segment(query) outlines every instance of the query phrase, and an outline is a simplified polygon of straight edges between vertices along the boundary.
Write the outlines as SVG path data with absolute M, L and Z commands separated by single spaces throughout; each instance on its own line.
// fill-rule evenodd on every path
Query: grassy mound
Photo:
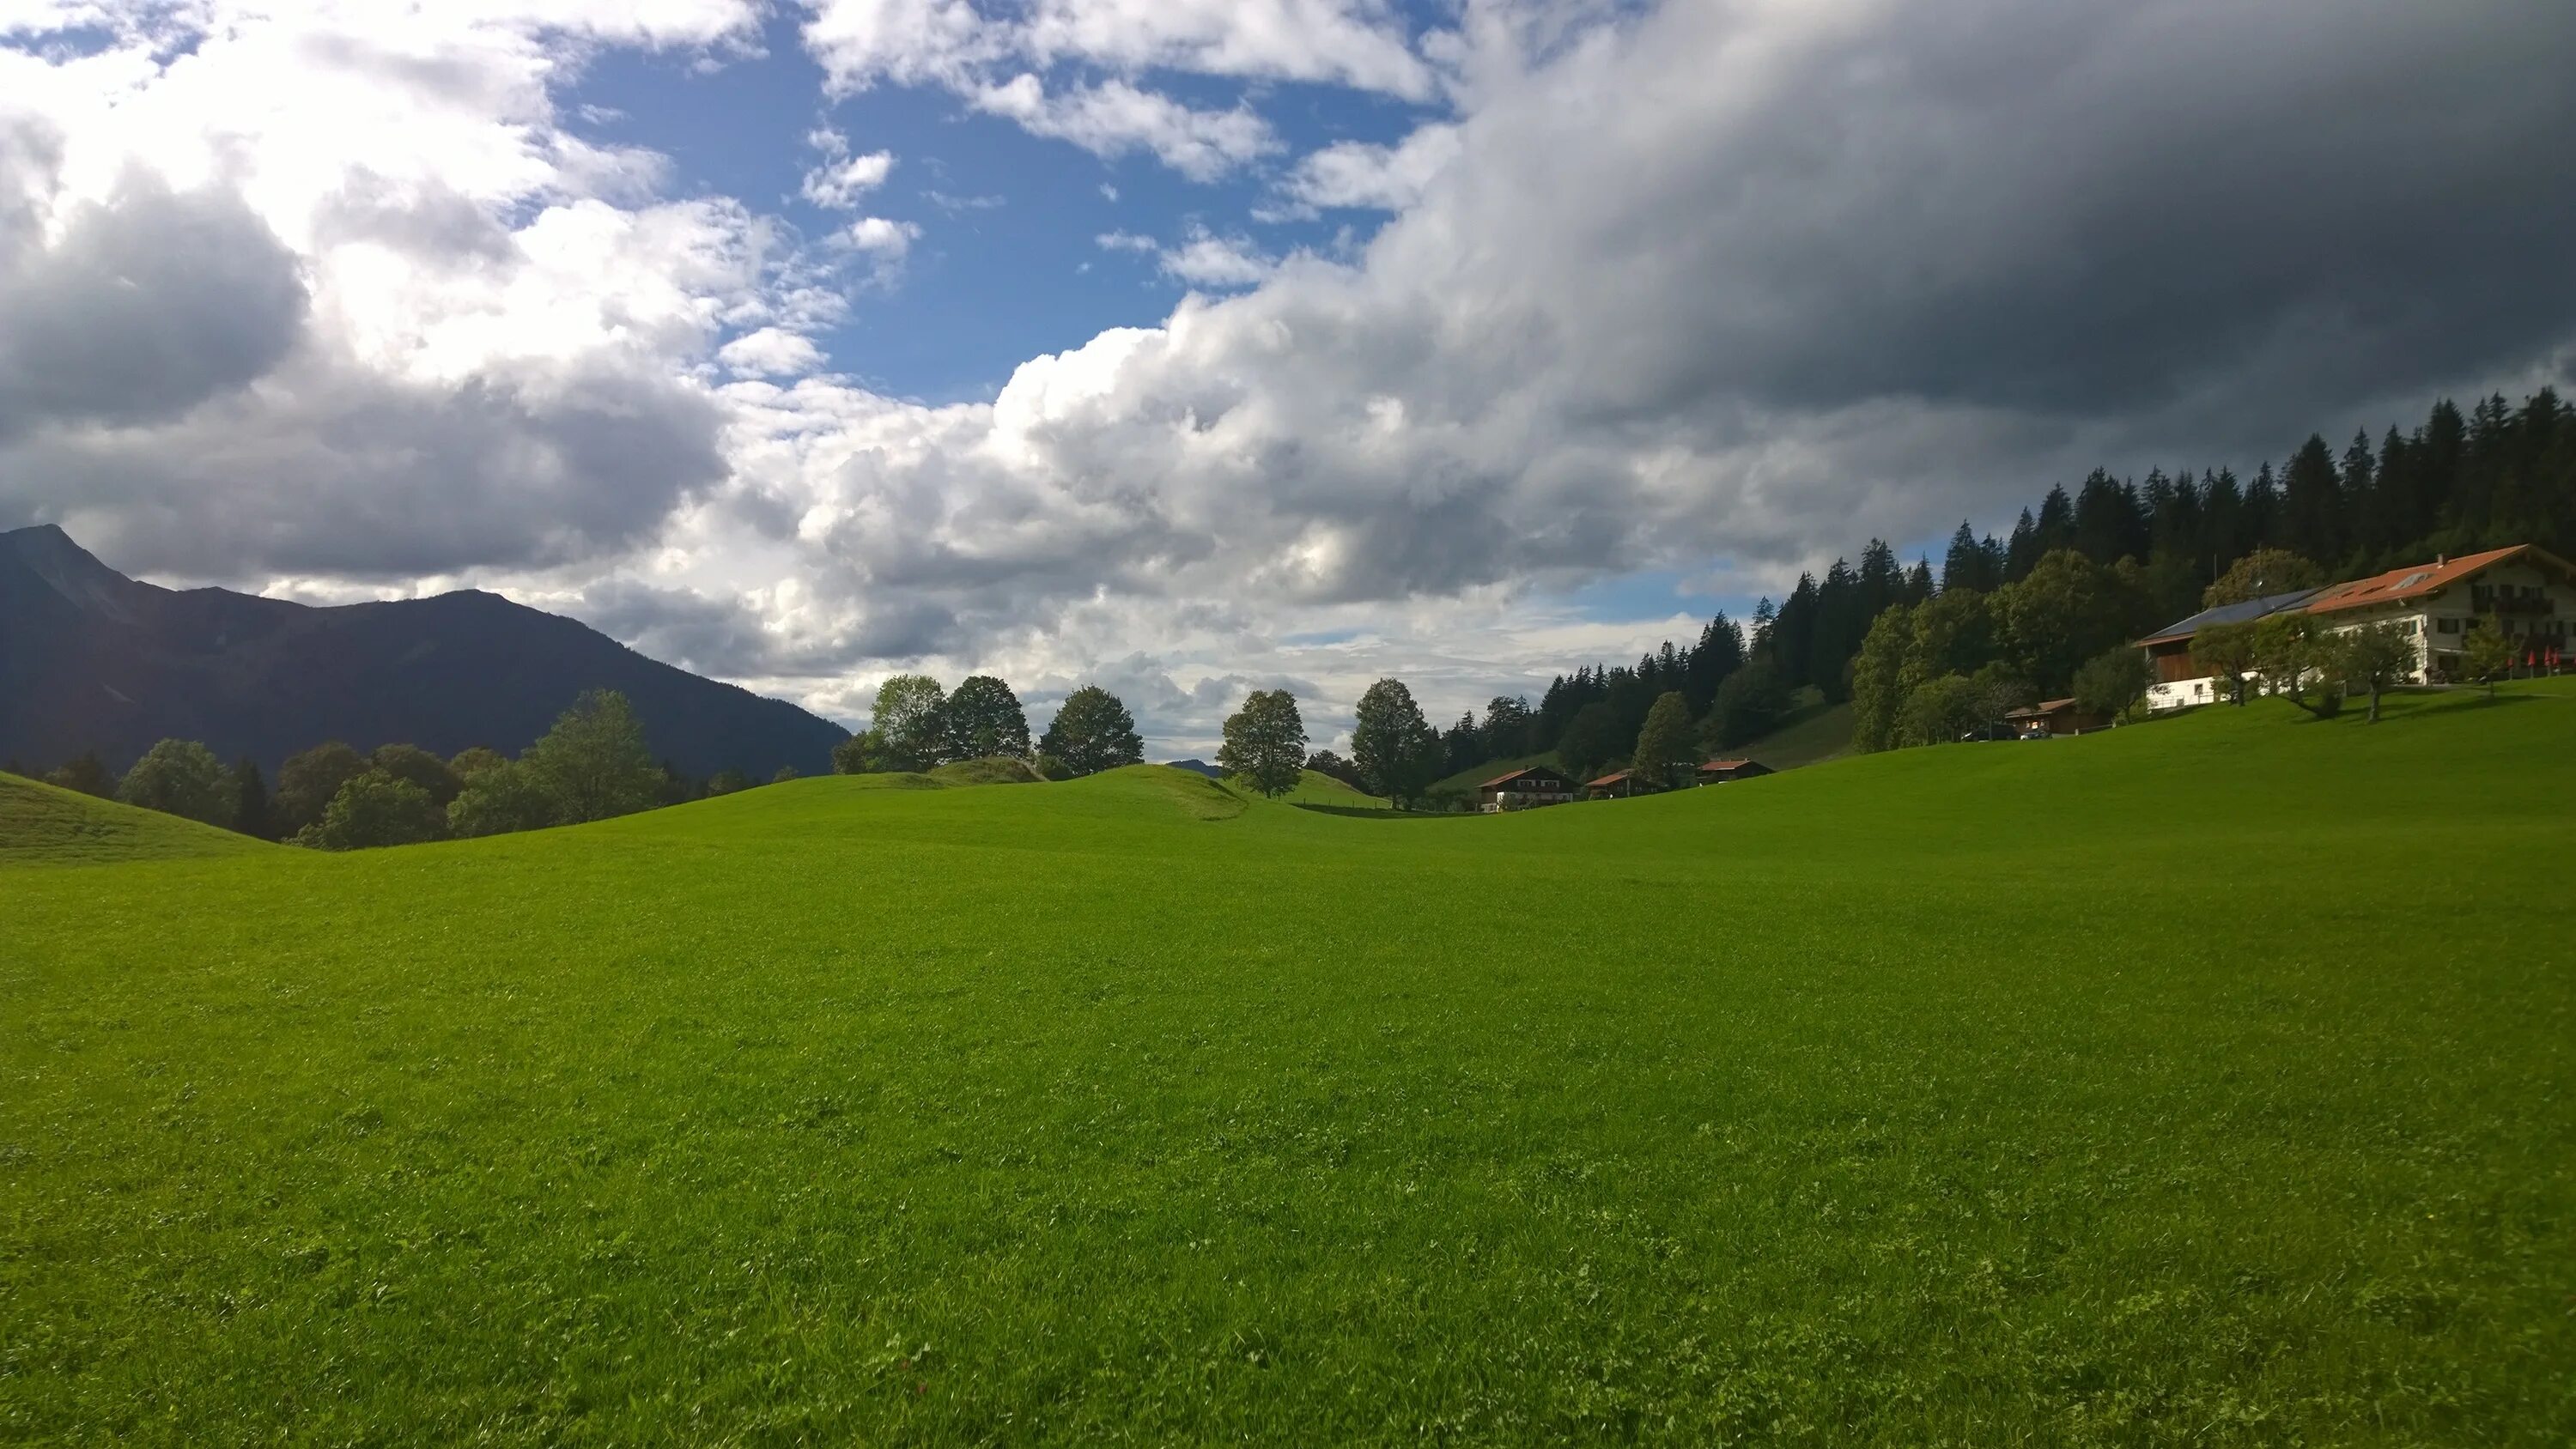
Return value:
M 2553 683 L 2491 708 L 2464 696 L 2401 698 L 2379 727 L 2258 704 L 2066 740 L 1873 755 L 1720 789 L 1402 829 L 1243 801 L 1188 773 L 1144 766 L 1034 790 L 899 790 L 808 779 L 597 826 L 331 858 L 284 852 L 10 877 L 0 957 L 0 1437 L 93 1440 L 1204 1442 L 2555 1443 L 2576 1395 L 2576 996 L 2561 902 L 2576 849 L 2576 782 L 2551 767 L 2576 731 L 2576 691 Z
M 140 809 L 0 773 L 0 866 L 100 864 L 144 860 L 275 853 L 267 843 L 162 813 Z
M 1008 757 L 989 757 L 941 765 L 928 772 L 929 778 L 943 785 L 962 786 L 1005 784 L 1043 783 L 1043 777 L 1025 760 Z

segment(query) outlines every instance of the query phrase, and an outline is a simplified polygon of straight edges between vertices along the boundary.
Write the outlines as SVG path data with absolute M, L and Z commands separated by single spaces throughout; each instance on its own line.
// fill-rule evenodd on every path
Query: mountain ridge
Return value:
M 655 754 L 700 777 L 729 767 L 763 779 L 784 767 L 820 774 L 846 730 L 791 704 L 653 660 L 579 622 L 471 588 L 419 599 L 316 606 L 213 588 L 176 590 L 130 578 L 97 559 L 56 525 L 46 524 L 0 533 L 0 755 L 42 767 L 92 749 L 118 769 L 162 737 L 197 738 L 226 759 L 247 756 L 272 773 L 286 756 L 333 738 L 364 749 L 401 740 L 446 755 L 476 744 L 514 753 L 534 740 L 586 688 L 617 688 L 633 702 Z

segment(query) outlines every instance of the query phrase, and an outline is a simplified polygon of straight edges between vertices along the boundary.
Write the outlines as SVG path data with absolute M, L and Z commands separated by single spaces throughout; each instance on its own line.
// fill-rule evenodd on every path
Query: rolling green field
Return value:
M 1380 822 L 1252 801 L 1163 768 L 1023 788 L 897 789 L 815 778 L 582 828 L 343 856 L 258 848 L 55 868 L 0 851 L 0 1439 L 93 1442 L 1618 1442 L 1862 1444 L 2566 1444 L 2576 1433 L 2576 690 L 2544 683 L 2489 708 L 2468 695 L 2398 699 L 2378 727 L 2258 704 L 2066 740 L 1877 754 L 1718 789 L 1501 816 Z

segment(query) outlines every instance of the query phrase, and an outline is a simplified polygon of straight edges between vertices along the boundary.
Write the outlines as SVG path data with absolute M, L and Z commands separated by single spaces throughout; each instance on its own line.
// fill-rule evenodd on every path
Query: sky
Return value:
M 1370 680 L 1403 677 L 1437 722 L 1586 661 L 1624 661 L 1884 536 L 1913 558 L 1965 520 L 1999 531 L 2054 481 L 2279 459 L 2307 435 L 2414 422 L 2434 397 L 2564 386 L 2575 369 L 2576 7 L 2497 0 L 2408 5 L 2326 0 L 652 0 L 0 0 L 0 528 L 53 521 L 126 573 L 328 603 L 482 587 L 583 620 L 653 656 L 859 723 L 889 673 L 1001 674 L 1042 722 L 1067 691 L 1097 681 L 1127 699 L 1155 756 L 1205 751 L 1248 689 L 1288 686 L 1330 744 Z

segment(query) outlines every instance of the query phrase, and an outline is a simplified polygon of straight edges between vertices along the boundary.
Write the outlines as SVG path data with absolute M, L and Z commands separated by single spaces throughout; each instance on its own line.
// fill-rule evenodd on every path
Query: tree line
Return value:
M 1073 690 L 1033 748 L 1023 706 L 1005 681 L 990 675 L 968 676 L 952 694 L 926 675 L 897 675 L 883 682 L 876 693 L 869 727 L 836 746 L 831 756 L 835 773 L 854 774 L 927 771 L 945 765 L 985 759 L 1027 760 L 1042 778 L 1063 779 L 1142 762 L 1142 746 L 1131 712 L 1117 696 L 1094 684 Z
M 42 776 L 50 784 L 254 836 L 325 850 L 348 850 L 482 836 L 598 820 L 749 788 L 752 782 L 739 771 L 725 770 L 700 783 L 653 757 L 629 700 L 616 691 L 590 691 L 580 696 L 545 735 L 515 758 L 479 745 L 447 758 L 408 743 L 386 743 L 364 754 L 343 741 L 328 741 L 284 760 L 272 791 L 255 762 L 243 757 L 228 768 L 201 742 L 169 738 L 153 745 L 119 777 L 90 751 Z M 772 779 L 793 778 L 791 768 Z

